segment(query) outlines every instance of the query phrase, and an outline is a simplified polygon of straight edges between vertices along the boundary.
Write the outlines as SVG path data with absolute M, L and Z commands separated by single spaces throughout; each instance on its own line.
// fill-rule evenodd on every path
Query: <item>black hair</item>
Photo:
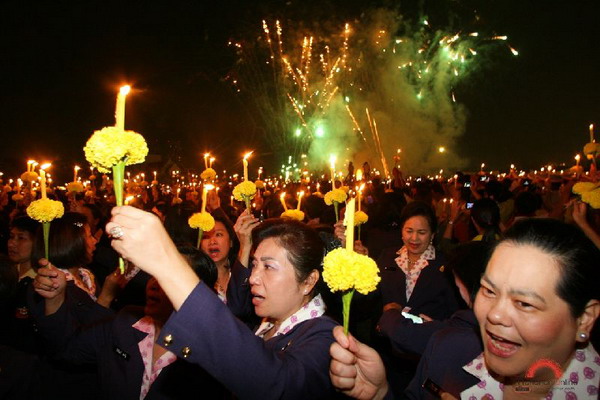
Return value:
M 407 204 L 403 209 L 400 218 L 400 225 L 401 229 L 402 229 L 407 220 L 413 217 L 418 216 L 422 216 L 428 221 L 429 227 L 432 233 L 435 233 L 437 230 L 437 219 L 434 211 L 431 206 L 424 202 L 418 201 L 414 201 Z
M 193 210 L 181 207 L 181 204 L 170 207 L 165 216 L 164 226 L 170 237 L 176 245 L 192 245 L 196 242 L 198 231 L 190 227 L 188 221 L 189 217 L 193 214 Z
M 33 239 L 40 225 L 39 222 L 27 216 L 19 216 L 13 220 L 10 224 L 10 229 L 16 229 L 30 233 L 31 237 Z
M 255 250 L 263 240 L 270 238 L 274 238 L 279 245 L 287 250 L 287 258 L 294 268 L 297 282 L 301 283 L 308 277 L 313 270 L 318 270 L 320 276 L 319 281 L 313 289 L 313 296 L 317 295 L 321 291 L 322 273 L 322 264 L 324 253 L 324 244 L 319 235 L 315 230 L 303 223 L 295 220 L 278 218 L 266 220 L 252 231 L 253 246 Z
M 474 202 L 471 212 L 471 216 L 477 225 L 484 230 L 482 237 L 482 241 L 487 242 L 493 242 L 497 241 L 501 234 L 500 225 L 500 210 L 498 204 L 493 200 L 484 198 Z
M 503 243 L 513 243 L 519 245 L 532 245 L 555 259 L 561 271 L 561 276 L 556 288 L 557 295 L 568 304 L 572 315 L 577 318 L 583 313 L 588 302 L 593 299 L 600 299 L 598 282 L 600 281 L 600 271 L 598 264 L 600 257 L 600 251 L 579 228 L 553 219 L 532 218 L 519 221 L 506 233 L 506 239 Z
M 7 305 L 13 297 L 17 290 L 18 278 L 18 272 L 14 265 L 7 256 L 0 254 L 0 310 L 3 310 L 3 307 Z
M 474 302 L 476 295 L 479 290 L 481 277 L 484 272 L 493 246 L 489 243 L 477 241 L 464 243 L 459 245 L 452 250 L 449 255 L 446 264 L 446 268 L 454 274 L 465 286 L 468 291 L 471 302 Z
M 214 290 L 214 287 L 218 277 L 217 267 L 212 259 L 202 251 L 191 245 L 180 245 L 182 246 L 177 246 L 179 253 L 183 255 L 192 269 L 201 280 L 210 288 Z
M 88 224 L 87 218 L 82 214 L 74 212 L 66 212 L 63 217 L 53 220 L 50 226 L 48 249 L 49 261 L 58 268 L 68 269 L 74 267 L 78 267 L 86 265 L 91 262 L 87 253 L 84 226 Z M 32 257 L 33 261 L 32 266 L 37 269 L 38 264 L 38 260 L 45 257 L 44 246 L 44 242 L 42 229 L 38 229 L 35 240 Z

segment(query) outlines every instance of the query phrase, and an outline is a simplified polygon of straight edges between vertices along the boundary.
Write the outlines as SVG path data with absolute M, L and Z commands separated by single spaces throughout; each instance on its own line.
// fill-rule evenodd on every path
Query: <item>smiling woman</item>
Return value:
M 554 398 L 570 391 L 577 395 L 597 396 L 600 379 L 600 368 L 598 354 L 588 342 L 592 328 L 600 312 L 598 285 L 598 250 L 577 228 L 550 219 L 546 220 L 526 220 L 514 226 L 503 242 L 494 251 L 481 282 L 481 288 L 475 302 L 474 309 L 480 326 L 485 352 L 465 369 L 487 383 L 477 385 L 462 393 L 477 396 L 483 394 L 512 394 L 525 391 L 545 396 L 551 392 Z M 553 368 L 540 368 L 528 374 L 531 368 L 545 360 L 557 365 L 563 376 L 558 381 Z
M 332 330 L 336 323 L 323 315 L 325 306 L 318 290 L 324 246 L 316 231 L 297 221 L 283 220 L 266 221 L 253 232 L 255 250 L 252 270 L 247 288 L 251 293 L 256 314 L 265 319 L 255 334 L 235 317 L 204 283 L 198 280 L 178 254 L 158 219 L 151 214 L 129 207 L 113 208 L 113 218 L 106 229 L 120 226 L 125 234 L 113 243 L 113 247 L 129 260 L 156 277 L 177 312 L 173 313 L 161 331 L 158 341 L 164 348 L 202 367 L 238 397 L 246 399 L 327 399 L 335 395 L 327 372 L 330 359 L 328 350 L 333 340 Z

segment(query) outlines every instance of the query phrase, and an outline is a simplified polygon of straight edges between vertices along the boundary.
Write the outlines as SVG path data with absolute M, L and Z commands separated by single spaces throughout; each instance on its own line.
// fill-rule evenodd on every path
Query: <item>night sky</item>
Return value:
M 13 1 L 0 4 L 1 105 L 0 110 L 0 169 L 6 173 L 24 172 L 26 159 L 51 160 L 60 175 L 76 162 L 85 165 L 82 147 L 93 131 L 114 123 L 114 99 L 119 85 L 129 83 L 137 90 L 128 98 L 126 127 L 145 135 L 152 153 L 165 155 L 177 153 L 185 165 L 201 167 L 201 153 L 209 149 L 218 157 L 218 168 L 241 168 L 240 156 L 245 150 L 258 148 L 260 152 L 252 163 L 268 165 L 273 158 L 259 133 L 261 129 L 251 110 L 224 79 L 235 60 L 227 44 L 228 38 L 260 33 L 260 21 L 266 17 L 331 22 L 360 19 L 361 13 L 372 7 L 398 7 L 409 15 L 423 10 L 434 19 L 444 19 L 451 13 L 464 16 L 476 10 L 487 28 L 509 36 L 511 45 L 519 50 L 520 57 L 496 56 L 486 68 L 472 76 L 460 89 L 460 100 L 469 112 L 466 131 L 459 141 L 460 154 L 470 159 L 473 170 L 483 161 L 492 168 L 507 168 L 511 162 L 526 168 L 536 168 L 547 162 L 570 162 L 588 140 L 588 125 L 593 122 L 600 126 L 600 8 L 597 1 L 507 0 L 453 1 L 296 1 L 145 1 Z

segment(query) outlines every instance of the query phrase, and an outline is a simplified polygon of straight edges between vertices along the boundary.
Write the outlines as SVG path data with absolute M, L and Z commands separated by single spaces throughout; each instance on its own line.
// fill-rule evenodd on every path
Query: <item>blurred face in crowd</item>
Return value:
M 484 345 L 484 353 L 486 364 L 490 370 L 502 376 L 522 376 L 534 362 L 544 359 L 553 360 L 564 368 L 574 353 L 579 321 L 572 316 L 568 304 L 558 296 L 556 289 L 561 277 L 561 272 L 558 262 L 554 257 L 531 245 L 522 245 L 506 242 L 499 245 L 493 253 L 481 282 L 481 287 L 476 298 L 474 308 L 480 327 Z
M 152 276 L 147 283 L 146 290 L 146 302 L 144 312 L 155 320 L 164 323 L 168 319 L 173 310 L 172 304 L 164 292 L 156 279 Z
M 433 233 L 426 218 L 422 216 L 414 216 L 408 219 L 407 219 L 402 228 L 402 239 L 408 251 L 408 253 L 414 256 L 419 256 L 427 249 L 433 238 Z
M 33 243 L 32 235 L 27 231 L 16 228 L 11 228 L 7 246 L 8 248 L 8 255 L 11 261 L 15 263 L 22 263 L 29 262 L 32 253 Z
M 216 221 L 213 230 L 204 233 L 201 242 L 201 249 L 218 265 L 226 261 L 230 250 L 233 244 L 225 225 L 221 221 Z
M 84 224 L 83 229 L 84 227 L 84 238 L 86 247 L 87 257 L 90 262 L 93 258 L 93 254 L 96 248 L 97 240 L 92 234 L 89 224 Z

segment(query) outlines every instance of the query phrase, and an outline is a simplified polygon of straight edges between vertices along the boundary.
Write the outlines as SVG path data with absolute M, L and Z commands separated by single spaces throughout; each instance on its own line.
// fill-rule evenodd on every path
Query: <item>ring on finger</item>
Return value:
M 119 239 L 124 236 L 125 233 L 122 227 L 118 225 L 117 225 L 110 229 L 109 234 L 113 239 Z

